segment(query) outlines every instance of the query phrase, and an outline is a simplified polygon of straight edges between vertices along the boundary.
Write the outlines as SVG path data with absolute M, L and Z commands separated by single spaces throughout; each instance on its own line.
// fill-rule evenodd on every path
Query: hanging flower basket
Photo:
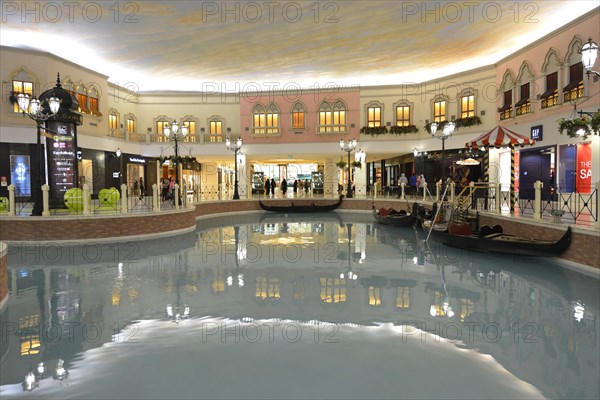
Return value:
M 558 121 L 558 129 L 560 134 L 565 134 L 572 138 L 581 138 L 586 139 L 591 132 L 589 126 L 590 120 L 585 118 L 565 119 L 563 118 Z
M 347 162 L 346 162 L 342 160 L 341 160 L 337 162 L 336 165 L 338 168 L 343 169 L 347 166 Z
M 351 163 L 351 167 L 356 168 L 360 168 L 362 167 L 362 163 L 359 161 L 352 161 Z
M 397 135 L 413 133 L 416 133 L 420 130 L 414 125 L 401 126 L 395 125 L 390 127 L 389 133 Z
M 388 133 L 386 126 L 372 127 L 365 126 L 360 129 L 360 134 L 362 134 L 374 136 Z

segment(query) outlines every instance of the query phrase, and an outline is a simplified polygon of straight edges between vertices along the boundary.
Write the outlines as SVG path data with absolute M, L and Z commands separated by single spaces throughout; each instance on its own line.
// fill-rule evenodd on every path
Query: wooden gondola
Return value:
M 295 204 L 292 200 L 291 205 L 283 205 L 279 206 L 273 205 L 268 205 L 264 204 L 260 199 L 259 204 L 262 209 L 267 211 L 271 211 L 285 213 L 306 213 L 323 212 L 335 210 L 337 208 L 341 205 L 343 198 L 342 194 L 337 202 L 333 204 L 319 205 L 314 202 L 305 205 Z
M 372 207 L 372 211 L 375 221 L 382 224 L 399 227 L 404 227 L 414 225 L 417 219 L 416 217 L 416 213 L 418 205 L 415 203 L 413 206 L 413 212 L 409 214 L 404 210 L 399 211 L 393 210 L 384 209 L 376 210 L 373 202 Z
M 556 241 L 550 241 L 533 239 L 516 236 L 503 233 L 501 226 L 497 225 L 493 227 L 485 226 L 481 227 L 478 232 L 472 232 L 468 223 L 458 224 L 454 223 L 450 223 L 447 229 L 438 229 L 442 227 L 434 226 L 431 232 L 431 237 L 435 240 L 445 245 L 458 248 L 470 250 L 531 256 L 550 257 L 559 255 L 566 251 L 570 244 L 572 235 L 570 225 L 560 239 Z

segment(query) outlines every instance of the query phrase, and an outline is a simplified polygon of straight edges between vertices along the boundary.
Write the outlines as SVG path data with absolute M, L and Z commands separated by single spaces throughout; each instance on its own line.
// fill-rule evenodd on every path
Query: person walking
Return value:
M 140 177 L 139 183 L 140 193 L 140 200 L 142 200 L 145 195 L 145 186 L 144 182 L 143 177 Z
M 283 179 L 281 183 L 281 190 L 284 198 L 286 196 L 287 188 L 287 180 L 285 179 Z
M 298 183 L 297 179 L 295 179 L 293 185 L 293 189 L 294 197 L 297 193 L 298 187 Z
M 415 172 L 413 172 L 409 179 L 409 181 L 411 189 L 411 194 L 416 195 L 417 193 L 416 187 L 417 185 L 417 178 Z
M 405 173 L 401 173 L 401 175 L 398 182 L 398 191 L 397 196 L 400 197 L 401 197 L 402 191 L 402 185 L 404 184 L 405 191 L 406 191 L 406 187 L 408 184 L 408 180 L 405 175 Z
M 268 176 L 265 182 L 265 195 L 269 196 L 268 195 L 270 194 L 270 190 L 271 186 Z
M 275 195 L 275 191 L 276 183 L 274 179 L 275 178 L 271 178 L 270 186 L 271 188 L 271 193 L 273 197 Z

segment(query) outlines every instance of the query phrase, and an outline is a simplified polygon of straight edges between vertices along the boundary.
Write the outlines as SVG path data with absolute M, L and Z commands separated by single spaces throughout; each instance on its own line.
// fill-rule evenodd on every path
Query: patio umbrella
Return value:
M 466 143 L 466 148 L 475 149 L 484 148 L 487 150 L 484 156 L 484 180 L 489 182 L 489 147 L 502 148 L 510 147 L 511 151 L 511 174 L 510 197 L 510 210 L 512 214 L 514 210 L 515 196 L 514 197 L 515 187 L 515 147 L 521 147 L 534 145 L 536 141 L 501 126 L 497 126 L 488 132 Z

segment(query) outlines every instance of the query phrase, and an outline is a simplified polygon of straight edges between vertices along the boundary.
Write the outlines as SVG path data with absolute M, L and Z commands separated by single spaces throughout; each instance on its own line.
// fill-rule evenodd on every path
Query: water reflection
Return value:
M 416 231 L 375 225 L 360 216 L 339 217 L 307 216 L 297 221 L 288 217 L 245 216 L 242 223 L 215 227 L 201 226 L 194 237 L 162 243 L 163 252 L 157 250 L 158 242 L 136 243 L 136 255 L 119 258 L 99 257 L 96 263 L 72 261 L 78 257 L 68 256 L 67 262 L 48 262 L 41 255 L 32 263 L 27 249 L 11 249 L 9 264 L 10 303 L 2 314 L 1 385 L 19 384 L 26 391 L 34 393 L 45 385 L 62 384 L 73 379 L 72 366 L 84 353 L 108 343 L 139 343 L 138 320 L 158 326 L 163 322 L 182 331 L 205 318 L 222 318 L 247 324 L 256 321 L 294 321 L 303 324 L 309 321 L 359 327 L 395 326 L 406 336 L 420 341 L 445 338 L 459 347 L 489 355 L 515 376 L 539 389 L 547 397 L 597 398 L 600 394 L 598 383 L 598 281 L 558 267 L 556 261 L 471 253 L 440 246 L 433 242 L 424 246 Z M 105 254 L 108 245 L 102 245 L 97 252 Z

